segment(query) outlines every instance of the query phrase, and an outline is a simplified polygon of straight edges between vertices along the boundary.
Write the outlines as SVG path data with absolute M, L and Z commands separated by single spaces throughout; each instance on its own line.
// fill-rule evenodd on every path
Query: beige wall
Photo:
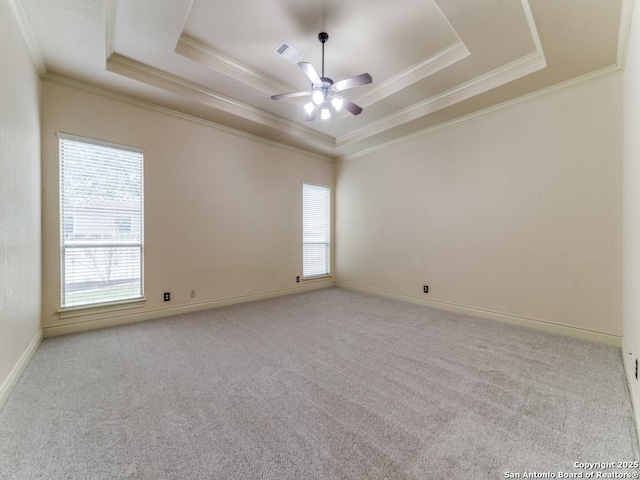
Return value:
M 623 347 L 635 410 L 638 429 L 640 436 L 640 385 L 636 379 L 634 362 L 640 348 L 640 133 L 640 7 L 636 1 L 633 14 L 624 77 L 624 225 L 624 256 L 623 306 L 624 310 Z M 629 355 L 633 350 L 633 357 Z
M 0 57 L 2 61 L 2 72 L 0 76 L 0 406 L 17 378 L 21 363 L 26 361 L 24 356 L 37 339 L 40 332 L 41 251 L 40 204 L 40 142 L 39 109 L 40 82 L 27 50 L 6 2 L 2 1 L 0 5 Z
M 302 236 L 301 201 L 303 180 L 333 186 L 333 164 L 323 159 L 238 136 L 206 125 L 52 82 L 44 82 L 43 87 L 43 260 L 44 264 L 43 323 L 45 327 L 132 314 L 148 318 L 174 312 L 180 306 L 213 306 L 210 302 L 277 291 L 289 292 L 309 286 L 309 282 L 296 284 L 295 277 L 302 274 Z M 58 154 L 57 131 L 144 148 L 145 188 L 145 305 L 142 309 L 61 320 L 56 313 L 60 304 Z M 163 294 L 171 291 L 172 302 L 163 303 Z M 190 298 L 190 290 L 196 290 L 196 298 Z
M 444 303 L 440 306 L 471 307 L 470 312 L 498 312 L 517 319 L 530 319 L 620 336 L 622 331 L 621 311 L 622 151 L 622 75 L 617 75 L 542 95 L 452 127 L 444 128 L 388 148 L 344 161 L 338 168 L 336 189 L 337 279 L 342 284 Z M 422 294 L 422 284 L 429 284 L 429 295 Z

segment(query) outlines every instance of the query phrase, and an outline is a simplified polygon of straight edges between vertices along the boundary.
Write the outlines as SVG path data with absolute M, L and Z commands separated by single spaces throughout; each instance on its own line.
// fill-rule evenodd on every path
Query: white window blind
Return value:
M 330 272 L 330 226 L 331 222 L 330 213 L 330 189 L 324 186 L 304 183 L 303 188 L 303 276 L 308 277 L 327 274 Z
M 143 294 L 142 270 L 143 266 L 143 155 L 141 150 L 106 143 L 64 134 L 58 134 L 60 159 L 62 307 L 69 307 L 105 303 L 140 298 Z

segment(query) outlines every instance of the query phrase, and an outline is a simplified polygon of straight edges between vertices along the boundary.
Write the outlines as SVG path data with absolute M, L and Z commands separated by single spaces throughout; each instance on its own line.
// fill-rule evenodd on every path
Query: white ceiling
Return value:
M 186 0 L 10 0 L 42 77 L 68 82 L 90 84 L 289 145 L 332 157 L 350 155 L 482 111 L 495 105 L 578 78 L 612 72 L 621 68 L 631 0 L 236 0 L 232 1 Z M 371 73 L 374 83 L 345 91 L 343 95 L 365 109 L 358 117 L 345 112 L 328 121 L 307 122 L 302 107 L 308 98 L 272 101 L 270 95 L 309 89 L 309 82 L 298 66 L 273 52 L 283 40 L 305 53 L 304 60 L 321 70 L 321 45 L 316 36 L 322 30 L 330 35 L 325 47 L 325 75 L 336 81 L 365 72 Z

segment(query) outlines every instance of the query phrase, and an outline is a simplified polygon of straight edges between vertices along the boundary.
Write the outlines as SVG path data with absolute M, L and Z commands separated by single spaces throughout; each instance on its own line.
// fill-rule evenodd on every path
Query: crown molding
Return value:
M 331 163 L 335 162 L 335 158 L 291 145 L 273 140 L 224 125 L 166 107 L 126 94 L 106 89 L 90 83 L 56 74 L 51 73 L 47 73 L 43 79 L 45 81 L 67 86 L 73 88 L 138 107 L 208 127 L 225 133 L 230 134 L 249 140 L 279 148 L 296 153 L 326 161 Z
M 332 137 L 246 104 L 221 95 L 211 90 L 176 76 L 120 55 L 116 53 L 107 59 L 107 70 L 187 98 L 270 128 L 284 131 L 293 136 L 322 145 L 335 148 L 335 141 Z
M 528 0 L 520 0 L 534 47 L 533 52 L 484 74 L 476 77 L 453 88 L 430 97 L 416 104 L 405 108 L 342 136 L 336 138 L 336 147 L 344 146 L 364 139 L 430 114 L 500 86 L 546 67 L 546 60 L 533 15 Z
M 32 61 L 38 74 L 41 79 L 47 74 L 47 67 L 37 41 L 30 24 L 23 6 L 20 0 L 7 0 L 8 5 L 20 31 Z
M 105 0 L 105 58 L 108 59 L 114 52 L 116 22 L 116 0 Z
M 284 91 L 293 91 L 293 87 L 267 75 L 261 73 L 227 56 L 207 45 L 183 33 L 176 44 L 175 52 L 198 63 L 206 66 L 257 90 L 270 95 Z M 367 92 L 357 97 L 355 101 L 363 107 L 369 106 L 465 58 L 470 55 L 469 49 L 459 40 L 430 57 L 410 67 L 396 75 L 368 89 Z
M 226 112 L 271 128 L 284 129 L 294 136 L 333 148 L 344 146 L 383 132 L 457 103 L 545 67 L 546 63 L 528 0 L 520 0 L 535 48 L 535 52 L 471 80 L 340 137 L 334 138 L 299 124 L 224 96 L 204 87 L 112 52 L 107 59 L 107 70 L 124 75 Z M 265 93 L 291 90 L 290 86 L 278 81 L 226 56 L 183 32 L 176 45 L 175 52 Z M 356 99 L 362 106 L 369 106 L 436 72 L 469 56 L 470 52 L 460 39 L 459 40 L 445 49 L 368 90 Z M 115 26 L 115 0 L 107 0 L 107 52 L 112 51 Z
M 428 98 L 421 102 L 405 108 L 350 133 L 336 138 L 336 143 L 338 147 L 347 145 L 364 139 L 453 105 L 534 72 L 546 67 L 546 61 L 543 55 L 536 51 L 485 74 L 472 79 L 446 91 Z
M 622 7 L 618 41 L 617 59 L 617 63 L 620 69 L 624 69 L 627 55 L 628 43 L 631 27 L 632 16 L 634 4 L 634 0 L 622 0 Z
M 409 86 L 469 56 L 470 52 L 464 43 L 460 39 L 444 49 L 438 52 L 432 56 L 377 84 L 371 87 L 365 92 L 354 98 L 354 101 L 362 107 L 365 108 L 388 97 Z
M 614 64 L 596 71 L 532 92 L 484 109 L 433 126 L 374 146 L 357 152 L 352 154 L 344 155 L 336 158 L 335 162 L 340 163 L 387 149 L 394 145 L 399 144 L 434 133 L 442 129 L 456 126 L 493 113 L 500 110 L 543 96 L 549 95 L 559 91 L 593 81 L 596 81 L 614 74 L 619 73 L 622 69 L 616 64 Z
M 206 66 L 236 80 L 264 93 L 271 95 L 284 91 L 289 91 L 293 89 L 291 86 L 277 80 L 277 79 L 261 73 L 227 56 L 207 45 L 183 33 L 180 37 L 176 45 L 175 52 L 198 63 Z
M 544 53 L 541 41 L 539 37 L 538 31 L 533 14 L 530 7 L 529 0 L 521 0 L 521 3 L 523 10 L 529 29 L 533 42 L 535 46 L 535 51 L 544 57 Z
M 206 88 L 121 55 L 114 52 L 116 21 L 116 0 L 106 0 L 105 6 L 106 66 L 107 70 L 180 95 L 262 125 L 284 131 L 292 135 L 333 148 L 335 144 L 334 138 L 288 120 L 226 97 Z M 254 71 L 188 36 L 183 34 L 177 42 L 176 52 L 194 60 L 205 59 L 204 63 L 218 61 L 238 76 L 258 80 L 267 85 L 271 84 L 278 91 L 292 88 L 266 76 Z M 309 153 L 307 150 L 292 148 L 297 151 Z M 189 6 L 187 17 L 193 5 L 193 0 Z M 283 146 L 280 142 L 272 142 L 276 145 Z M 321 156 L 325 161 L 328 157 Z M 253 137 L 252 133 L 246 135 Z M 206 122 L 216 125 L 214 122 Z M 235 132 L 235 129 L 228 129 Z
M 520 0 L 530 30 L 535 52 L 387 116 L 351 132 L 336 138 L 306 126 L 222 95 L 210 89 L 115 53 L 116 15 L 117 0 L 105 0 L 105 49 L 107 70 L 137 80 L 268 128 L 278 130 L 309 143 L 310 149 L 313 144 L 335 153 L 318 154 L 301 147 L 291 147 L 276 140 L 271 140 L 160 106 L 156 110 L 269 144 L 314 156 L 330 161 L 354 158 L 424 134 L 469 120 L 530 98 L 618 71 L 624 67 L 634 0 L 622 0 L 616 64 L 600 70 L 450 121 L 382 143 L 357 153 L 341 156 L 333 149 L 350 145 L 379 134 L 465 100 L 545 67 L 546 61 L 528 0 Z M 291 90 L 290 86 L 241 64 L 183 33 L 178 41 L 175 52 L 190 58 L 261 91 L 269 93 Z M 467 47 L 459 40 L 429 58 L 378 84 L 373 85 L 355 99 L 360 105 L 369 106 L 426 77 L 469 56 Z M 76 86 L 83 83 L 85 91 L 88 84 L 49 73 L 21 0 L 7 0 L 40 78 Z M 151 103 L 143 100 L 134 103 L 131 96 L 125 93 L 118 99 L 150 108 Z M 116 98 L 119 94 L 109 91 L 108 97 Z M 104 92 L 101 87 L 95 87 L 94 91 Z
M 203 87 L 118 54 L 113 54 L 107 60 L 107 70 L 157 87 L 170 92 L 185 96 L 193 100 L 272 128 L 283 130 L 297 137 L 333 148 L 347 145 L 446 107 L 510 81 L 521 76 L 544 67 L 547 63 L 536 52 L 441 94 L 431 97 L 420 103 L 403 110 L 337 139 L 285 119 L 223 96 Z

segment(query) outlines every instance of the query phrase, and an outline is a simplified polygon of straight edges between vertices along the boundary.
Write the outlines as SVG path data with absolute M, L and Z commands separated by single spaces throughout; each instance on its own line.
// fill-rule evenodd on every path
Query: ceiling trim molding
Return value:
M 329 147 L 336 147 L 334 138 L 278 116 L 221 95 L 211 90 L 168 73 L 120 55 L 116 53 L 107 59 L 107 70 L 142 82 L 172 93 L 184 96 L 198 102 L 268 127 L 284 131 L 291 135 Z
M 582 84 L 601 79 L 620 72 L 621 68 L 616 64 L 614 64 L 596 71 L 544 88 L 486 108 L 427 128 L 362 150 L 355 153 L 337 157 L 335 161 L 337 163 L 343 162 L 380 151 L 400 143 L 431 134 L 442 129 L 451 127 L 462 124 L 498 111 L 533 99 L 551 94 L 569 88 L 578 86 Z
M 534 17 L 530 7 L 529 0 L 521 0 L 521 4 L 525 15 L 532 39 L 534 43 L 536 51 L 540 54 L 544 56 L 544 54 L 541 40 L 540 39 Z
M 192 115 L 185 113 L 166 107 L 126 94 L 103 88 L 96 85 L 79 80 L 48 72 L 42 80 L 63 85 L 125 103 L 159 113 L 205 126 L 246 139 L 276 147 L 286 150 L 320 159 L 331 163 L 335 162 L 335 158 L 291 145 L 273 140 L 241 130 L 230 127 Z
M 189 19 L 192 13 L 193 7 L 196 0 L 189 0 L 189 4 L 185 13 L 180 31 L 180 32 L 184 32 L 186 30 Z
M 392 114 L 352 132 L 336 138 L 336 143 L 338 147 L 359 141 L 450 106 L 539 70 L 546 67 L 545 57 L 540 52 L 536 51 L 527 55 L 446 91 L 428 98 L 423 101 Z
M 370 88 L 364 93 L 356 97 L 354 101 L 364 108 L 384 99 L 389 96 L 469 56 L 470 52 L 466 46 L 461 40 L 460 39 L 428 58 L 408 68 L 401 72 Z
M 105 0 L 105 58 L 108 59 L 114 52 L 116 21 L 116 0 Z
M 245 84 L 262 92 L 271 95 L 284 91 L 290 91 L 294 88 L 276 79 L 261 73 L 241 63 L 234 60 L 209 46 L 183 33 L 180 37 L 175 48 L 175 52 Z
M 241 82 L 257 90 L 270 95 L 284 91 L 293 91 L 293 87 L 267 75 L 261 73 L 229 57 L 186 34 L 182 34 L 176 45 L 175 52 L 183 56 Z M 356 101 L 363 107 L 367 107 L 447 67 L 469 56 L 470 52 L 466 46 L 461 40 L 457 41 L 428 58 L 412 66 L 367 90 L 367 92 L 357 97 Z
M 33 64 L 40 78 L 44 78 L 47 73 L 47 69 L 45 61 L 38 44 L 35 34 L 34 34 L 23 6 L 20 0 L 6 0 L 25 43 Z
M 535 50 L 531 53 L 439 94 L 430 97 L 415 105 L 410 106 L 342 136 L 336 138 L 336 146 L 343 146 L 383 132 L 395 127 L 455 104 L 544 68 L 547 66 L 546 59 L 530 5 L 528 0 L 520 0 Z
M 622 8 L 618 40 L 617 63 L 622 70 L 625 65 L 627 56 L 628 42 L 630 34 L 634 0 L 622 0 Z

